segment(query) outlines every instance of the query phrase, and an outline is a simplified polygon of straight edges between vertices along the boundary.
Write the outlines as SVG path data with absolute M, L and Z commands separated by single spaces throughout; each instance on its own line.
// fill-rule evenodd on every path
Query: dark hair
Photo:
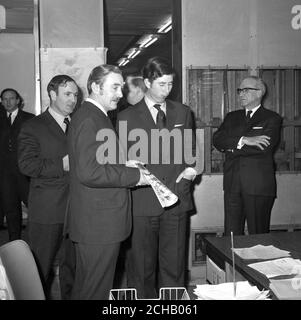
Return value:
M 22 97 L 17 91 L 18 90 L 16 90 L 12 88 L 7 88 L 3 90 L 2 91 L 0 95 L 2 101 L 4 93 L 9 92 L 7 91 L 11 91 L 15 93 L 16 97 L 19 101 L 19 102 L 17 107 L 21 109 L 22 108 L 24 107 L 24 101 Z
M 67 82 L 72 82 L 76 84 L 77 87 L 77 84 L 74 79 L 67 75 L 55 75 L 50 81 L 47 86 L 47 89 L 48 95 L 51 101 L 50 91 L 54 91 L 57 95 L 59 86 L 65 86 Z
M 156 79 L 163 76 L 164 75 L 171 75 L 175 76 L 175 73 L 173 69 L 167 60 L 161 57 L 153 57 L 148 60 L 146 64 L 143 68 L 142 70 L 142 74 L 144 79 L 148 79 L 151 83 L 152 82 Z
M 101 88 L 103 84 L 107 75 L 111 73 L 116 73 L 122 75 L 122 73 L 120 69 L 116 66 L 104 64 L 99 66 L 98 66 L 93 69 L 90 74 L 87 81 L 87 89 L 89 94 L 93 93 L 92 92 L 92 87 L 91 89 L 92 83 L 94 83 L 99 84 Z

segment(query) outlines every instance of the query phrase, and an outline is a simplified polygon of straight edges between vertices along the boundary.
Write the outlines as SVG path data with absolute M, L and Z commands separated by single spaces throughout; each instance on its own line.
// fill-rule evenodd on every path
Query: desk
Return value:
M 245 248 L 260 244 L 263 245 L 273 245 L 277 248 L 290 251 L 293 258 L 297 259 L 301 259 L 301 231 L 297 231 L 293 232 L 275 232 L 264 234 L 260 234 L 244 236 L 234 236 L 234 248 Z M 206 255 L 221 268 L 225 270 L 225 263 L 232 264 L 231 240 L 230 236 L 224 237 L 213 237 L 209 236 L 204 238 Z M 240 273 L 242 276 L 252 284 L 256 285 L 260 290 L 265 289 L 269 289 L 269 280 L 264 275 L 249 267 L 248 264 L 259 261 L 257 260 L 244 260 L 235 254 L 235 261 L 236 271 Z

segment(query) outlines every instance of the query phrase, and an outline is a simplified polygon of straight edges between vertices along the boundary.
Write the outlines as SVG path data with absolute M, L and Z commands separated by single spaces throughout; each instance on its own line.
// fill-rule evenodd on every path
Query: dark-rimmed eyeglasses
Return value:
M 238 95 L 242 93 L 245 94 L 249 92 L 250 91 L 259 91 L 262 89 L 254 88 L 247 87 L 245 88 L 237 88 L 237 93 Z

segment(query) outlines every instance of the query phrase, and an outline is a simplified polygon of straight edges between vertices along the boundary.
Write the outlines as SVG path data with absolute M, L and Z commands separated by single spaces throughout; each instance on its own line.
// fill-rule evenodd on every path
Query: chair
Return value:
M 13 292 L 14 296 L 16 300 L 45 300 L 45 296 L 40 277 L 38 271 L 37 266 L 30 248 L 26 242 L 22 240 L 15 240 L 5 244 L 0 247 L 0 256 Z

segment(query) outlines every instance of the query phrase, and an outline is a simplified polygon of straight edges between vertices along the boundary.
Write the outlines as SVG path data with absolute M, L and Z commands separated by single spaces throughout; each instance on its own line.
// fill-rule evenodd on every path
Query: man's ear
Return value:
M 56 92 L 53 90 L 50 91 L 50 96 L 52 101 L 55 101 L 57 96 Z
M 94 81 L 91 85 L 92 92 L 95 94 L 99 94 L 101 91 L 99 84 L 96 84 Z
M 149 79 L 144 79 L 144 82 L 147 88 L 149 89 L 151 86 L 151 81 L 150 83 Z

